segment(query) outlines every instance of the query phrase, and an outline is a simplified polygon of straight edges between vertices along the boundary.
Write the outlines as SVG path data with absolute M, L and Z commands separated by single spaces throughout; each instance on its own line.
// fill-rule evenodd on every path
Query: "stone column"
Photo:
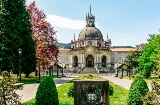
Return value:
M 68 68 L 72 68 L 73 66 L 73 60 L 72 62 L 73 59 L 71 54 L 70 57 L 70 67 Z
M 81 60 L 81 54 L 76 55 L 78 56 L 78 66 L 80 66 Z
M 96 66 L 96 52 L 94 55 L 94 66 Z
M 110 64 L 106 66 L 108 67 L 111 67 L 111 58 L 110 53 L 107 57 L 107 63 Z
M 82 67 L 84 67 L 84 53 L 82 53 Z
M 99 55 L 99 59 L 100 57 L 99 61 L 99 62 L 102 67 L 102 61 L 101 63 L 102 58 L 101 57 L 102 57 L 100 53 Z
M 83 58 L 83 54 L 81 54 L 81 65 L 82 67 Z

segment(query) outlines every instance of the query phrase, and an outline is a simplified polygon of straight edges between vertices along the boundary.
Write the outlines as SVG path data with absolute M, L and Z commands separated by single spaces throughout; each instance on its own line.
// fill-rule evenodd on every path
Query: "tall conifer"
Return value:
M 16 73 L 18 69 L 19 65 L 18 61 L 19 57 L 18 50 L 20 48 L 22 49 L 21 64 L 21 70 L 28 76 L 31 71 L 35 70 L 35 47 L 35 43 L 32 37 L 31 23 L 29 22 L 30 16 L 28 12 L 25 7 L 25 0 L 2 0 L 0 1 L 2 5 L 1 7 L 0 24 L 0 68 L 3 72 L 3 70 L 7 70 L 10 71 L 11 69 Z

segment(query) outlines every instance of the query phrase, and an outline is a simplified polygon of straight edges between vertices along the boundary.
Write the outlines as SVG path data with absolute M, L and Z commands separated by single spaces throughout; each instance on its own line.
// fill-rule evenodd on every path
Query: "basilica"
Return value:
M 111 61 L 111 49 L 110 51 L 111 45 L 111 39 L 105 39 L 104 40 L 103 35 L 101 32 L 97 27 L 96 29 L 95 22 L 95 17 L 91 12 L 91 8 L 90 6 L 90 11 L 86 16 L 86 27 L 81 30 L 81 32 L 80 32 L 77 40 L 76 40 L 74 35 L 74 40 L 71 40 L 71 48 L 69 52 L 70 60 L 69 67 L 90 67 L 99 66 L 106 67 L 110 67 Z
M 86 14 L 86 27 L 85 27 L 81 30 L 79 34 L 78 39 L 75 39 L 75 34 L 73 40 L 72 39 L 70 43 L 71 45 L 70 49 L 68 49 L 60 48 L 59 51 L 60 51 L 58 60 L 60 64 L 64 64 L 67 70 L 68 69 L 72 69 L 76 67 L 87 68 L 91 68 L 102 67 L 104 71 L 105 70 L 110 70 L 114 69 L 114 68 L 117 63 L 122 64 L 124 61 L 127 55 L 132 51 L 133 51 L 133 47 L 127 46 L 117 46 L 115 47 L 111 46 L 111 39 L 108 38 L 108 33 L 106 38 L 107 39 L 103 38 L 103 34 L 101 32 L 95 25 L 95 16 L 92 14 L 91 7 L 89 13 Z

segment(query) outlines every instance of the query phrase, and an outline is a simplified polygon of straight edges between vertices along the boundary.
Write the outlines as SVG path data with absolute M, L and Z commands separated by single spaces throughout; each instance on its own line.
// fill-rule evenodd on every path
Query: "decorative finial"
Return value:
M 75 32 L 74 34 L 74 42 L 75 40 Z
M 107 34 L 107 40 L 108 38 L 108 32 Z
M 90 15 L 91 13 L 91 4 L 90 6 Z

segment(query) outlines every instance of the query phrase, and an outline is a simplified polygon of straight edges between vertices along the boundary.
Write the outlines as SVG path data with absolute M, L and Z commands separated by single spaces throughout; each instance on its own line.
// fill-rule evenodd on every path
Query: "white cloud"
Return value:
M 86 24 L 85 21 L 79 20 L 75 20 L 63 17 L 62 17 L 55 15 L 47 15 L 47 21 L 50 22 L 53 27 L 57 27 L 69 29 L 80 29 L 84 28 Z
M 79 30 L 83 29 L 86 25 L 86 22 L 81 20 L 76 20 L 72 19 L 59 16 L 55 15 L 47 15 L 47 19 L 46 20 L 51 23 L 52 26 L 55 27 L 63 28 L 70 29 L 75 29 Z M 96 27 L 100 28 L 100 26 L 97 22 L 95 23 Z

